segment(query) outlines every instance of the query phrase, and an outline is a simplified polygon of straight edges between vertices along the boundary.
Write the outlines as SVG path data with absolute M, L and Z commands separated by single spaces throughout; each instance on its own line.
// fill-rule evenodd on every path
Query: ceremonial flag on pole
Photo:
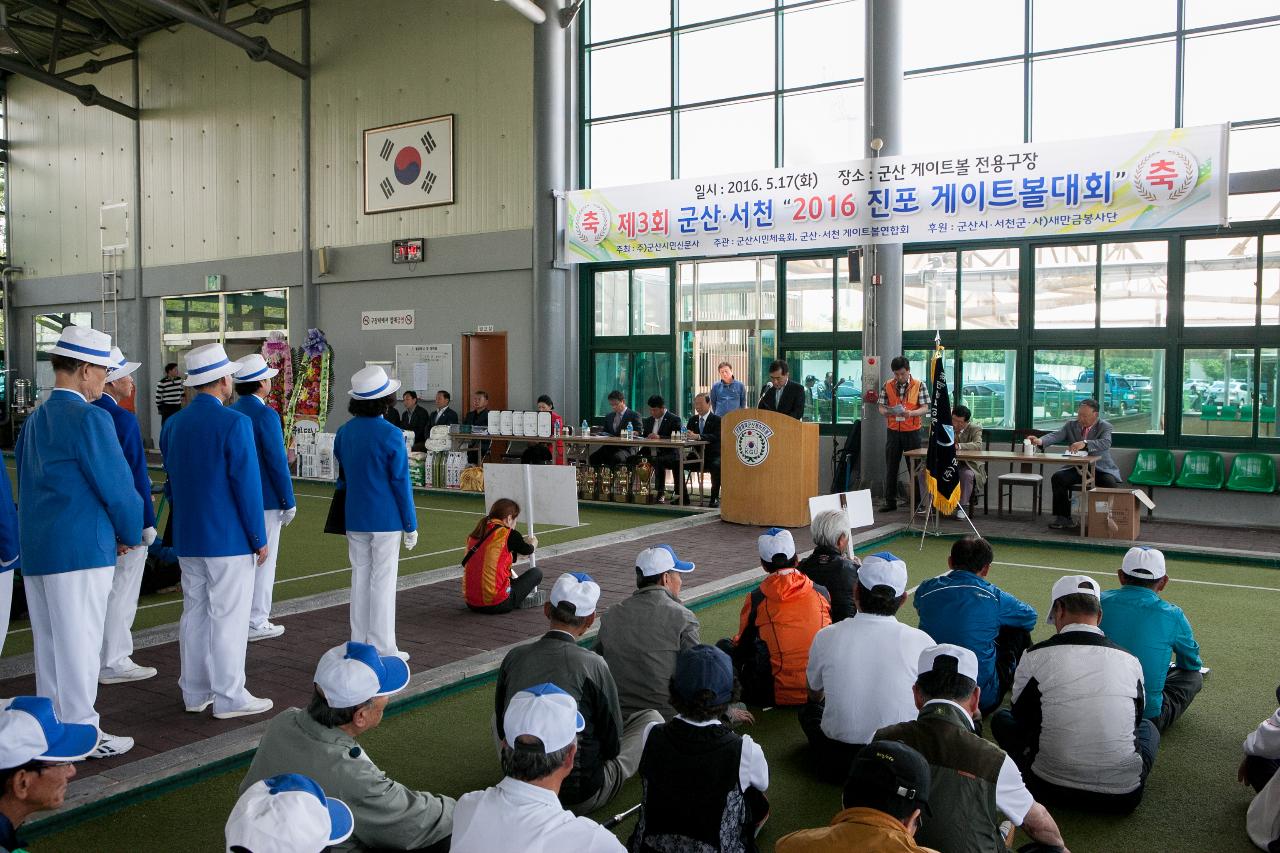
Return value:
M 931 427 L 925 467 L 925 485 L 933 506 L 942 514 L 951 515 L 958 508 L 961 494 L 959 464 L 956 456 L 955 437 L 947 384 L 943 364 L 943 349 L 938 336 L 935 340 L 935 349 L 931 367 L 932 391 L 930 398 Z

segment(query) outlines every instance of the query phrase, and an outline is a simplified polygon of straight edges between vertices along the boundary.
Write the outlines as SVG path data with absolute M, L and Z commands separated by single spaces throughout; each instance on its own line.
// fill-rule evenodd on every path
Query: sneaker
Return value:
M 542 606 L 548 599 L 548 593 L 540 589 L 535 589 L 519 604 L 520 609 L 529 609 Z
M 99 742 L 93 751 L 87 757 L 91 759 L 104 759 L 117 757 L 128 752 L 134 747 L 135 743 L 133 738 L 122 736 L 114 736 L 102 731 Z
M 1069 527 L 1071 523 L 1071 519 L 1058 516 L 1054 516 L 1048 526 L 1051 529 L 1059 530 Z
M 272 638 L 280 636 L 285 632 L 285 627 L 274 624 L 268 621 L 259 626 L 250 626 L 248 634 L 248 641 L 253 642 Z
M 190 706 L 185 706 L 184 709 L 187 713 L 201 713 L 209 708 L 213 703 L 212 697 L 206 699 L 198 705 Z
M 249 702 L 237 709 L 221 712 L 215 712 L 212 716 L 216 719 L 229 719 L 263 713 L 273 708 L 273 701 L 267 698 L 250 697 Z
M 100 685 L 108 685 L 149 679 L 157 675 L 157 668 L 140 666 L 127 658 L 120 667 L 102 670 L 98 680 Z
M 958 508 L 955 513 L 955 517 L 960 520 L 967 520 L 967 514 L 963 508 Z

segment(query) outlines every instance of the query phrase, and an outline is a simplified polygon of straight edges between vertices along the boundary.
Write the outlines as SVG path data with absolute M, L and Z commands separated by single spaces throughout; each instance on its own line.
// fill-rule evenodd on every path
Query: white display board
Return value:
M 845 510 L 848 520 L 847 527 L 851 529 L 869 526 L 874 523 L 871 494 L 869 490 L 847 492 L 809 497 L 809 509 L 811 518 L 822 512 L 833 510 Z
M 402 390 L 412 390 L 432 397 L 437 390 L 449 390 L 452 394 L 453 376 L 453 346 L 449 344 L 436 345 L 397 345 L 395 349 L 395 376 L 402 384 Z
M 485 499 L 486 509 L 501 497 L 514 500 L 523 507 L 519 522 L 533 521 L 539 524 L 575 527 L 579 525 L 576 472 L 574 466 L 550 465 L 526 465 L 486 463 L 484 467 Z

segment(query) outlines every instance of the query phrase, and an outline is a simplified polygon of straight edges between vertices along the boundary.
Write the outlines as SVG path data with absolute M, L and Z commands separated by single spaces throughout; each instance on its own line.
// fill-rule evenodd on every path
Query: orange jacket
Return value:
M 507 546 L 510 529 L 497 520 L 488 519 L 489 527 L 481 545 L 477 548 L 477 539 L 468 536 L 467 545 L 468 552 L 475 549 L 464 565 L 463 587 L 465 600 L 468 605 L 482 607 L 500 604 L 510 596 L 510 581 L 513 556 Z
M 895 379 L 890 379 L 884 386 L 887 407 L 891 408 L 901 403 L 908 411 L 918 408 L 920 396 L 921 382 L 913 377 L 909 382 L 905 399 L 898 396 Z M 900 416 L 889 414 L 887 418 L 889 429 L 893 430 L 910 432 L 917 431 L 921 428 L 921 418 L 917 416 Z
M 769 574 L 747 598 L 741 612 L 739 633 L 734 639 L 735 647 L 754 640 L 758 636 L 768 648 L 774 684 L 774 703 L 781 706 L 804 705 L 808 697 L 806 673 L 810 647 L 817 632 L 831 623 L 829 601 L 814 586 L 810 578 L 797 570 L 782 569 Z

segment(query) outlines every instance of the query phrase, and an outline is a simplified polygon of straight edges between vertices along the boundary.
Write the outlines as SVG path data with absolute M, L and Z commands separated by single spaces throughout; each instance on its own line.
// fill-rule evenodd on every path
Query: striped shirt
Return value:
M 184 396 L 183 378 L 179 377 L 164 377 L 157 383 L 155 391 L 155 398 L 157 406 L 181 406 Z

